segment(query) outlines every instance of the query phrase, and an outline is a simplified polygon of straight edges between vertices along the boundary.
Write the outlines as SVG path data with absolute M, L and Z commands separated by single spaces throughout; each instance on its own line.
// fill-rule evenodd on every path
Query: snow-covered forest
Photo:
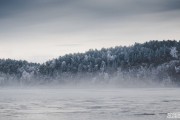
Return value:
M 0 59 L 0 85 L 8 85 L 21 84 L 28 85 L 47 84 L 54 83 L 56 84 L 73 83 L 79 84 L 77 83 L 83 82 L 91 84 L 106 84 L 104 83 L 113 84 L 122 84 L 127 81 L 131 81 L 131 84 L 135 84 L 137 80 L 145 82 L 149 84 L 152 82 L 162 83 L 166 85 L 170 84 L 174 84 L 178 85 L 180 82 L 180 41 L 175 41 L 170 40 L 166 41 L 158 41 L 154 40 L 142 44 L 136 43 L 131 46 L 119 46 L 112 48 L 103 48 L 100 50 L 90 50 L 84 53 L 67 54 L 56 59 L 50 60 L 42 64 L 36 63 L 30 63 L 26 61 L 18 60 L 4 59 Z

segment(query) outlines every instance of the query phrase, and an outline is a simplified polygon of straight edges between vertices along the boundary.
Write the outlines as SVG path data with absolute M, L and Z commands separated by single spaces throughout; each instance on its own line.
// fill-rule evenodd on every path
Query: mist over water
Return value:
M 83 73 L 85 74 L 80 73 L 73 75 L 66 73 L 53 78 L 54 77 L 43 77 L 39 79 L 31 77 L 30 78 L 26 77 L 22 79 L 13 78 L 12 80 L 10 76 L 9 79 L 0 79 L 0 87 L 5 88 L 71 88 L 69 89 L 78 88 L 87 88 L 91 89 L 91 88 L 95 89 L 104 88 L 114 88 L 112 89 L 121 88 L 164 88 L 171 87 L 171 88 L 180 86 L 178 82 L 176 82 L 172 81 L 169 77 L 165 77 L 162 79 L 158 78 L 158 75 L 152 75 L 152 73 L 148 76 L 143 75 L 143 77 L 136 77 L 138 76 L 132 73 L 123 73 L 123 74 L 119 72 L 110 74 L 106 73 L 102 73 L 96 74 Z M 148 72 L 149 71 L 145 72 L 148 73 Z
M 174 112 L 179 112 L 180 98 L 179 88 L 118 88 L 120 89 L 114 88 L 98 88 L 100 89 L 90 88 L 85 89 L 79 88 L 24 88 L 0 88 L 0 118 L 4 120 L 50 120 L 48 119 L 57 120 L 107 120 L 165 120 L 167 116 L 167 113 Z
M 24 89 L 29 88 L 54 88 L 73 89 L 87 89 L 85 88 L 92 89 L 100 89 L 107 88 L 111 89 L 128 88 L 171 88 L 178 87 L 178 84 L 174 83 L 171 81 L 158 81 L 160 80 L 155 81 L 150 79 L 143 80 L 139 79 L 129 79 L 125 80 L 121 78 L 119 78 L 113 77 L 115 78 L 103 79 L 96 79 L 88 78 L 80 80 L 78 79 L 62 80 L 61 81 L 57 80 L 51 80 L 47 81 L 43 80 L 37 82 L 37 80 L 31 80 L 31 82 L 12 82 L 2 85 L 4 84 L 1 84 L 1 88 L 20 88 Z

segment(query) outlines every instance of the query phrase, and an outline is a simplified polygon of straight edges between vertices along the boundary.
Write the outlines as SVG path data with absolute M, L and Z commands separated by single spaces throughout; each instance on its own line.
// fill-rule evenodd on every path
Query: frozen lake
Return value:
M 24 89 L 16 89 L 0 88 L 0 119 L 3 120 L 163 120 L 167 119 L 167 113 L 171 112 L 180 112 L 180 88 L 134 88 L 112 89 L 44 89 L 36 89 L 32 88 Z

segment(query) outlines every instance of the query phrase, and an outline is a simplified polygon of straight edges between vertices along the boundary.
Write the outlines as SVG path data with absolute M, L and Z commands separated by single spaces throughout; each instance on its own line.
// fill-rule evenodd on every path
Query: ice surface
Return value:
M 56 89 L 36 89 L 32 88 L 24 89 L 0 88 L 0 119 L 3 120 L 165 120 L 168 112 L 180 112 L 180 95 L 179 88 L 134 88 L 112 89 Z

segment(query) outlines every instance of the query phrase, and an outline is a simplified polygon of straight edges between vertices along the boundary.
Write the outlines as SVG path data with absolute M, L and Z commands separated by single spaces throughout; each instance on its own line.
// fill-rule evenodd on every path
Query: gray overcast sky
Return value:
M 143 43 L 141 42 L 152 40 L 162 40 L 173 39 L 180 40 L 180 0 L 0 0 L 0 57 L 3 58 L 22 59 L 34 62 L 42 62 L 65 54 L 77 52 L 83 52 L 89 49 L 99 49 L 103 47 L 110 47 L 124 45 L 131 45 L 137 42 Z

